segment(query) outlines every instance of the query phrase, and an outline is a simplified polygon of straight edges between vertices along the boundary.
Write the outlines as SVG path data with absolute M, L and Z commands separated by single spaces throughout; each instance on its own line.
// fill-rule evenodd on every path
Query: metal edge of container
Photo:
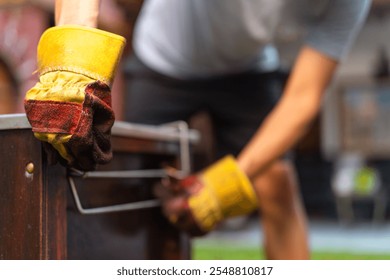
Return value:
M 178 129 L 173 126 L 169 125 L 161 125 L 157 126 L 149 125 L 136 124 L 120 121 L 116 121 L 112 129 L 112 136 L 132 137 L 165 141 L 179 141 L 183 137 L 182 132 L 178 131 Z M 30 125 L 25 114 L 5 114 L 0 116 L 0 130 L 27 129 L 31 129 Z M 200 138 L 198 131 L 194 130 L 188 130 L 185 136 L 192 143 L 197 143 Z

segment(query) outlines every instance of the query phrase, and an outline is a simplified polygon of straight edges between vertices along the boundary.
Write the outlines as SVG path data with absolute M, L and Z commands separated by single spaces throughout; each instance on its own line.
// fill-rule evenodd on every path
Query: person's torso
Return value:
M 145 64 L 155 70 L 168 75 L 181 78 L 192 77 L 199 77 L 211 75 L 218 75 L 240 71 L 249 68 L 261 58 L 262 49 L 271 42 L 278 23 L 284 0 L 147 0 L 144 5 L 137 23 L 134 38 L 134 48 L 136 53 Z

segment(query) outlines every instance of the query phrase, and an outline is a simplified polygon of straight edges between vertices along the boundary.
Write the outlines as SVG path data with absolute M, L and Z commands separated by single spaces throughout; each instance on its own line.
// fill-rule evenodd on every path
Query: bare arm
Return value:
M 306 131 L 308 126 L 318 113 L 320 107 L 323 94 L 332 76 L 337 65 L 336 61 L 326 56 L 310 47 L 306 46 L 301 50 L 296 62 L 282 98 L 278 104 L 258 130 L 254 136 L 238 157 L 238 163 L 249 178 L 253 178 L 262 171 L 273 161 L 283 154 L 295 144 Z
M 98 21 L 98 15 L 100 0 L 56 0 L 55 7 L 55 19 L 56 25 L 73 24 L 96 28 Z

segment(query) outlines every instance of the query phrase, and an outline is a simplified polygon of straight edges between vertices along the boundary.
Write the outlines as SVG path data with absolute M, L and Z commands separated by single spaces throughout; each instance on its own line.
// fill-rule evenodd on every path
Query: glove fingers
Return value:
M 180 215 L 179 214 L 176 222 L 176 226 L 182 230 L 187 232 L 190 235 L 194 237 L 201 236 L 202 236 L 209 233 L 205 231 L 201 229 L 201 228 L 197 223 L 190 209 L 185 209 Z
M 114 123 L 115 118 L 113 110 L 111 108 L 111 95 L 110 88 L 105 84 L 99 81 L 91 84 L 87 87 L 85 91 L 87 96 L 92 96 L 91 104 L 93 115 L 93 137 L 96 147 L 98 151 L 102 156 L 102 163 L 105 163 L 112 158 L 106 159 L 103 157 L 107 154 L 111 155 L 111 143 L 110 141 L 111 129 Z
M 98 81 L 88 85 L 85 91 L 85 99 L 83 105 L 83 111 L 77 128 L 74 134 L 71 138 L 65 145 L 69 152 L 76 160 L 70 164 L 81 170 L 95 170 L 97 164 L 107 164 L 112 158 L 112 153 L 110 140 L 111 128 L 113 126 L 115 118 L 112 110 L 109 105 L 110 101 L 110 90 L 108 86 Z
M 199 181 L 199 179 L 196 175 L 192 175 L 180 180 L 177 179 L 177 178 L 169 176 L 168 178 L 165 178 L 161 180 L 162 185 L 169 190 L 175 193 L 181 193 L 183 192 L 188 194 L 188 195 L 196 193 L 201 189 L 202 185 Z M 169 169 L 165 169 L 168 171 L 168 175 L 169 173 Z
M 170 199 L 163 202 L 163 210 L 164 214 L 168 217 L 176 216 L 177 217 L 183 215 L 188 207 L 187 199 L 185 197 L 181 196 L 182 197 L 174 197 Z
M 188 233 L 193 236 L 201 236 L 207 233 L 200 228 L 197 223 L 192 214 L 192 211 L 189 207 L 188 198 L 194 193 L 198 191 L 202 187 L 197 176 L 192 176 L 180 181 L 169 178 L 162 179 L 162 184 L 157 185 L 154 190 L 156 196 L 160 198 L 162 202 L 163 213 L 176 227 Z
M 179 181 L 176 176 L 170 176 L 170 173 L 173 169 L 173 175 L 176 170 L 168 167 L 166 169 L 168 177 L 162 179 L 160 184 L 156 185 L 154 189 L 154 193 L 162 202 L 162 209 L 164 214 L 172 224 L 181 230 L 185 231 L 192 236 L 201 236 L 207 234 L 208 231 L 202 229 L 202 228 L 198 223 L 193 214 L 194 209 L 190 207 L 189 199 L 194 195 L 200 192 L 204 186 L 203 185 L 201 177 L 197 175 L 191 175 Z
M 207 232 L 204 231 L 199 227 L 194 218 L 191 211 L 188 206 L 188 198 L 183 195 L 181 196 L 175 196 L 168 199 L 164 200 L 162 205 L 164 214 L 175 226 L 181 230 L 185 231 L 192 236 L 201 236 L 206 234 Z
M 154 195 L 163 201 L 169 199 L 175 195 L 177 194 L 168 187 L 167 188 L 166 183 L 164 183 L 165 180 L 163 179 L 161 183 L 162 184 L 156 184 L 153 189 L 153 191 Z

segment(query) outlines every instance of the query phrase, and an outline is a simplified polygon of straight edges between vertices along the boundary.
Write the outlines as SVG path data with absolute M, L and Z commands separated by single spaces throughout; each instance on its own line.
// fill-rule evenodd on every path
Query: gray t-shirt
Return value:
M 134 50 L 138 57 L 147 65 L 154 70 L 173 77 L 182 78 L 200 77 L 238 72 L 248 69 L 262 61 L 269 63 L 277 63 L 277 56 L 267 48 L 272 42 L 283 11 L 289 4 L 294 4 L 295 0 L 147 0 L 142 9 L 134 32 Z M 339 60 L 346 54 L 365 18 L 370 5 L 370 0 L 328 0 L 328 3 L 316 19 L 312 19 L 310 29 L 306 43 L 333 59 Z

